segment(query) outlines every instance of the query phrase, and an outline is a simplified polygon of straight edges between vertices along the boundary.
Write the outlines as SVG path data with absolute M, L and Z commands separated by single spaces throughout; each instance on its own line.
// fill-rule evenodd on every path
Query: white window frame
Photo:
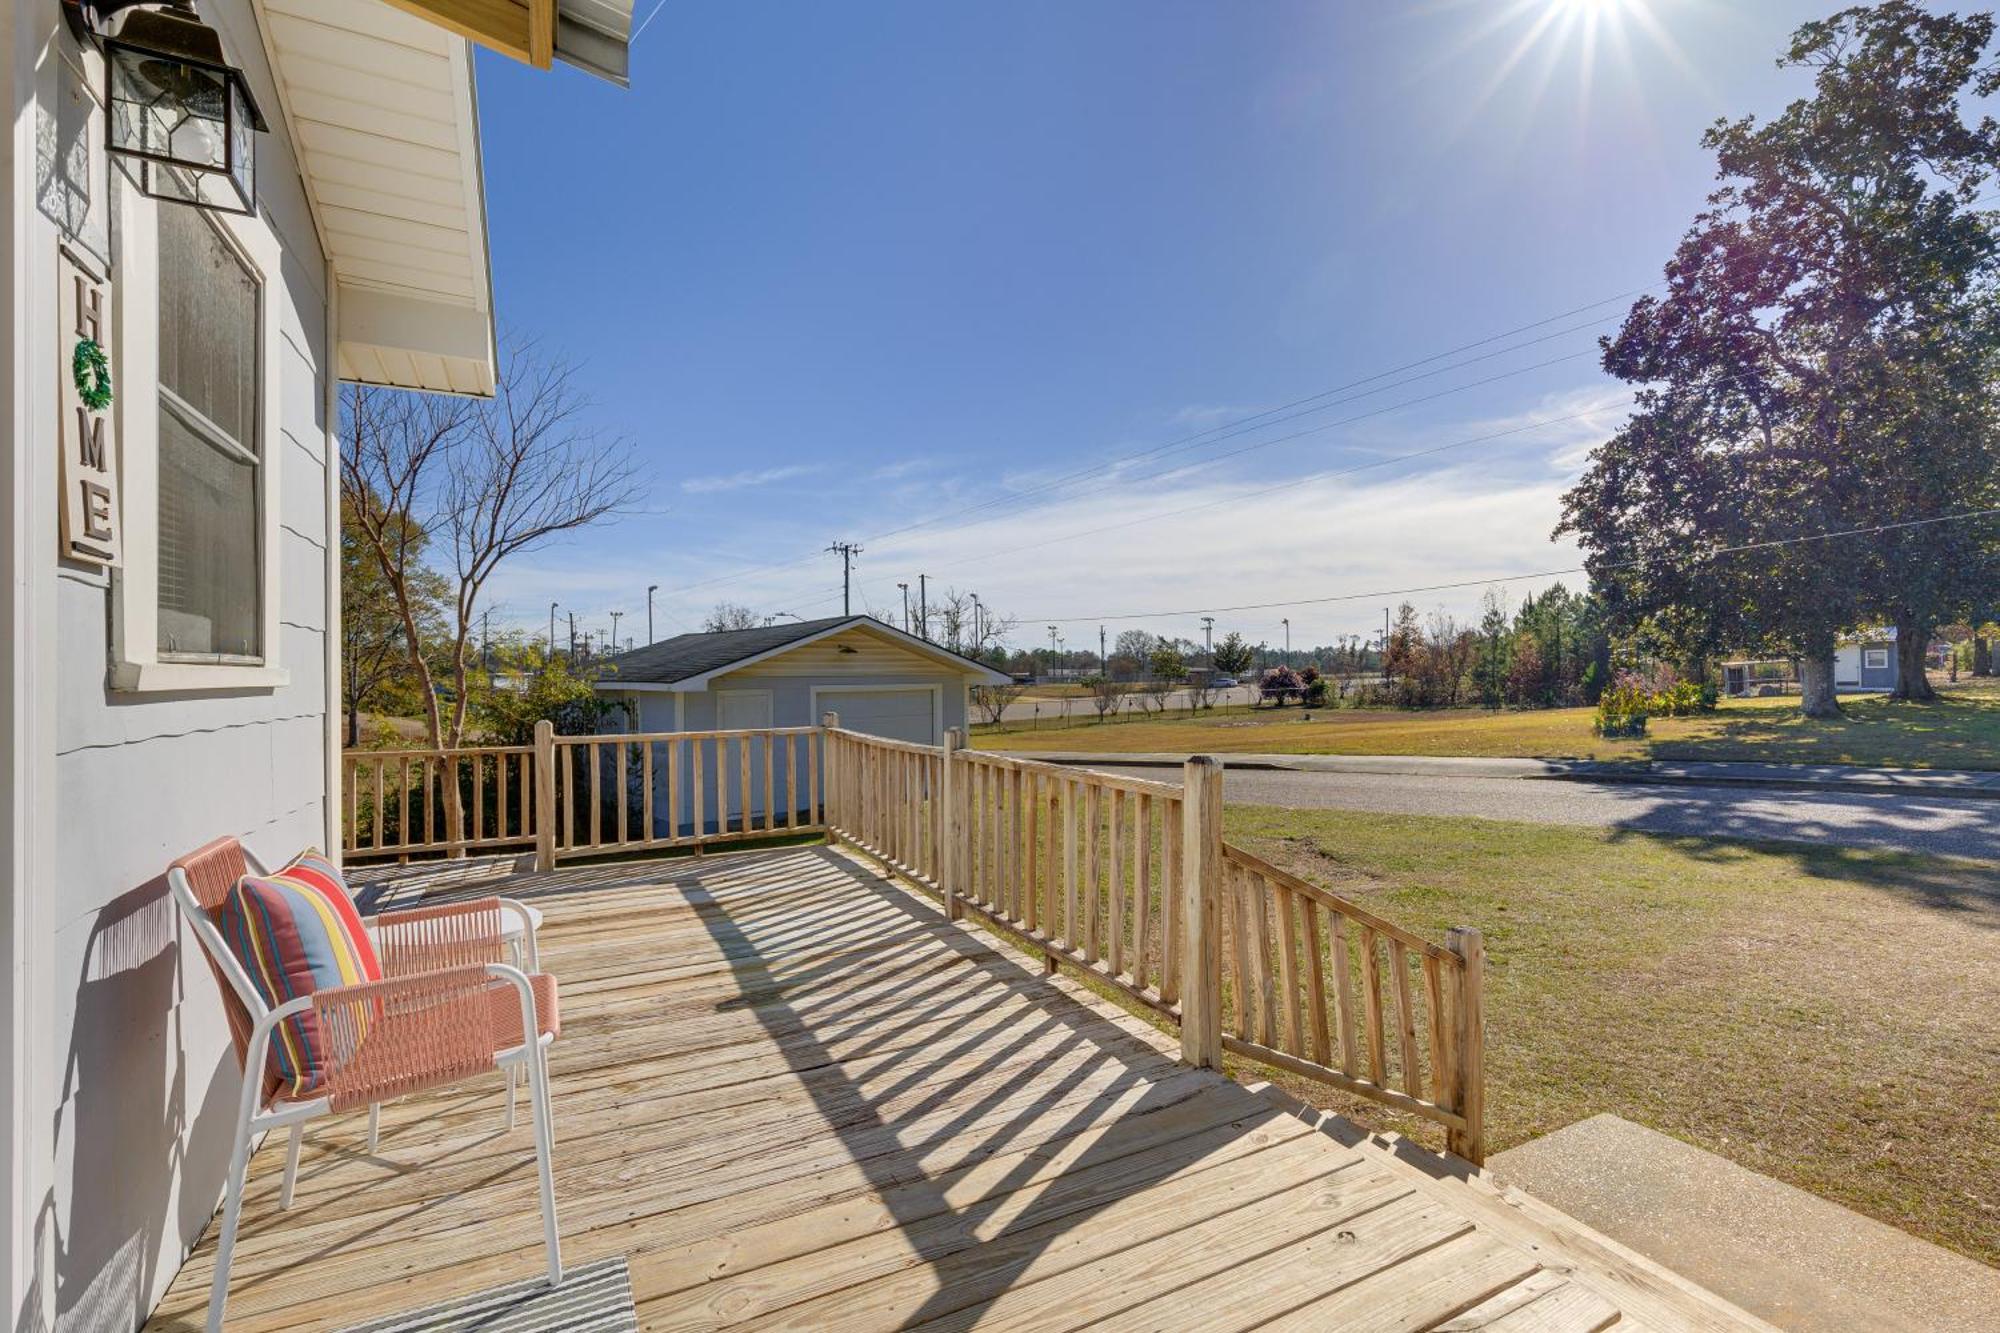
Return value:
M 118 228 L 114 273 L 115 413 L 121 472 L 125 560 L 112 574 L 111 684 L 115 690 L 132 693 L 272 690 L 291 682 L 281 663 L 280 510 L 281 394 L 277 379 L 281 358 L 282 246 L 262 217 L 243 217 L 200 210 L 258 284 L 256 495 L 259 529 L 261 654 L 259 658 L 210 661 L 161 660 L 158 647 L 159 549 L 159 415 L 164 409 L 159 378 L 158 315 L 158 209 L 189 206 L 149 198 L 125 181 L 116 166 L 111 170 Z
M 1885 648 L 1864 648 L 1862 654 L 1862 666 L 1864 670 L 1886 670 L 1889 666 L 1889 651 Z

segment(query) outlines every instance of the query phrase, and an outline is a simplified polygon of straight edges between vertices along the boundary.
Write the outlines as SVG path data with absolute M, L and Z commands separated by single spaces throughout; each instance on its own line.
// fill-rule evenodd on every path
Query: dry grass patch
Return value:
M 1472 820 L 1239 807 L 1228 810 L 1227 835 L 1272 860 L 1438 938 L 1450 924 L 1480 925 L 1489 948 L 1489 1134 L 1494 1152 L 1607 1110 L 1655 1128 L 1989 1263 L 2000 1261 L 2000 1040 L 1991 1018 L 2000 1008 L 2000 866 L 1867 851 L 1755 844 Z M 1279 1073 L 1275 1079 L 1303 1097 L 1432 1142 L 1432 1128 L 1338 1096 L 1322 1086 Z
M 1221 709 L 1192 717 L 1184 714 L 1101 723 L 1081 720 L 1067 727 L 1010 725 L 978 730 L 973 741 L 978 748 L 1025 751 L 1076 750 L 1123 753 L 1247 753 L 1708 760 L 2000 769 L 2000 680 L 1968 680 L 1947 688 L 1938 704 L 1896 704 L 1875 695 L 1844 698 L 1845 719 L 1818 723 L 1802 718 L 1793 699 L 1727 700 L 1713 715 L 1654 720 L 1644 740 L 1606 740 L 1592 734 L 1592 709 L 1498 710 Z

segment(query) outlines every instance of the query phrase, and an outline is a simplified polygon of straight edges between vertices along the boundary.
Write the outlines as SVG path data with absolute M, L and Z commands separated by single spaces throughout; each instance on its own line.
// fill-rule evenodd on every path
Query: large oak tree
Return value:
M 2000 160 L 2000 126 L 1964 115 L 1964 100 L 2000 89 L 2000 75 L 1986 55 L 1995 28 L 1990 15 L 1934 15 L 1903 0 L 1846 10 L 1798 29 L 1779 66 L 1813 71 L 1813 92 L 1768 121 L 1721 121 L 1704 136 L 1722 182 L 1666 267 L 1666 293 L 1640 299 L 1603 350 L 1606 372 L 1642 386 L 1635 413 L 1568 496 L 1560 532 L 1575 533 L 1612 608 L 1628 625 L 1669 619 L 1702 644 L 1788 652 L 1800 659 L 1805 712 L 1837 715 L 1831 665 L 1838 634 L 1874 617 L 1896 621 L 1908 661 L 1920 665 L 1928 634 L 1994 578 L 1992 523 L 1934 524 L 1832 539 L 1827 534 L 1922 521 L 1983 507 L 1993 488 L 1991 409 L 1996 251 L 1993 216 L 1977 205 Z M 1927 693 L 1921 669 L 1906 670 L 1906 691 Z

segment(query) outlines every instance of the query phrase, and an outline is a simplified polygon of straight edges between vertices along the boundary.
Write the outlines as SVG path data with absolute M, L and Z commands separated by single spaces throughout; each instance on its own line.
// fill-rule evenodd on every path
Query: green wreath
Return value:
M 112 400 L 112 381 L 106 353 L 96 340 L 84 337 L 77 342 L 72 355 L 72 376 L 83 405 L 92 412 L 101 412 L 109 406 Z

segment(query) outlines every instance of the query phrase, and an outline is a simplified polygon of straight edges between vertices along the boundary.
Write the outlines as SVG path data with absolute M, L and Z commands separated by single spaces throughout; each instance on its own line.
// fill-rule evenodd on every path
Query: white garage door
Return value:
M 902 741 L 928 745 L 939 744 L 935 722 L 936 693 L 924 688 L 886 688 L 878 690 L 823 692 L 818 695 L 816 710 L 837 712 L 842 728 Z

